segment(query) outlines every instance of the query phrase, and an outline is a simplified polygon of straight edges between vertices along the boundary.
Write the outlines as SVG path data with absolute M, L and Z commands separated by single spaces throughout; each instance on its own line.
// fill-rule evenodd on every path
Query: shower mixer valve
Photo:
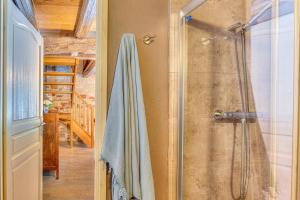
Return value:
M 242 122 L 243 120 L 247 120 L 245 121 L 253 123 L 256 121 L 257 117 L 257 116 L 256 112 L 238 112 L 240 111 L 234 112 L 224 112 L 220 110 L 216 110 L 213 115 L 214 120 L 220 122 L 224 122 L 233 123 Z

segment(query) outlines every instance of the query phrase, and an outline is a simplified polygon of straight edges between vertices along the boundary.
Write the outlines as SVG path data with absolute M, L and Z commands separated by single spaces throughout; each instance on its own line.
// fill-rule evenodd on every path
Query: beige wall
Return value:
M 125 0 L 121 1 L 117 0 L 109 0 L 109 39 L 108 44 L 109 48 L 108 57 L 108 90 L 110 94 L 117 52 L 120 40 L 123 33 L 130 32 L 136 35 L 139 54 L 142 82 L 147 119 L 151 154 L 152 164 L 156 194 L 157 200 L 168 200 L 168 120 L 169 106 L 168 102 L 169 82 L 168 47 L 169 11 L 169 5 L 168 0 Z M 157 36 L 154 43 L 149 46 L 143 44 L 142 39 L 147 34 Z

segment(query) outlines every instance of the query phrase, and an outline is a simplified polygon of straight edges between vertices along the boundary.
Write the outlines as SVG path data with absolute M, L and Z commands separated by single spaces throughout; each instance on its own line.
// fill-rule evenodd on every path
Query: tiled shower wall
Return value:
M 184 199 L 198 199 L 229 200 L 239 198 L 240 187 L 241 138 L 242 128 L 240 123 L 218 123 L 212 119 L 212 115 L 216 110 L 229 111 L 242 111 L 242 105 L 238 69 L 239 66 L 236 57 L 235 40 L 229 35 L 225 35 L 218 30 L 207 27 L 203 29 L 200 23 L 193 22 L 188 25 L 188 57 L 187 84 L 185 104 L 184 170 Z M 251 171 L 248 195 L 247 199 L 265 199 L 265 194 L 268 190 L 269 172 L 269 162 L 260 129 L 258 124 L 249 124 L 249 132 L 251 136 Z M 238 21 L 243 16 L 236 16 Z M 232 12 L 228 8 L 227 15 Z M 255 111 L 252 101 L 252 111 Z

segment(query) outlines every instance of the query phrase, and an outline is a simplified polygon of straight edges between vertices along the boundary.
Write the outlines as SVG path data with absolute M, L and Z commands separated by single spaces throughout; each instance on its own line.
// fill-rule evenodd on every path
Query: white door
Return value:
M 42 126 L 42 89 L 41 84 L 42 78 L 42 39 L 39 33 L 15 6 L 12 0 L 5 0 L 4 11 L 5 15 L 4 20 L 4 94 L 3 96 L 4 120 L 4 192 L 5 200 L 42 200 Z

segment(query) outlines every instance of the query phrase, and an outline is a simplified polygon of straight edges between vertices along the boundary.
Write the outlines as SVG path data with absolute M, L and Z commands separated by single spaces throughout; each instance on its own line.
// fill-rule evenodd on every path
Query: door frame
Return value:
M 294 7 L 294 11 L 295 15 L 294 20 L 295 33 L 294 40 L 295 41 L 294 62 L 295 67 L 294 70 L 294 85 L 298 85 L 298 88 L 295 88 L 294 93 L 294 103 L 295 109 L 298 112 L 294 113 L 293 136 L 293 150 L 292 175 L 293 173 L 292 180 L 292 200 L 296 200 L 300 198 L 300 135 L 300 99 L 300 48 L 300 13 L 299 15 L 300 9 L 300 2 L 299 0 L 295 0 Z
M 4 31 L 3 26 L 3 20 L 4 16 L 3 7 L 3 1 L 1 0 L 0 3 L 0 78 L 0 114 L 0 131 L 2 134 L 0 134 L 0 178 L 1 176 L 0 183 L 0 200 L 3 200 L 3 188 L 4 190 L 3 184 L 3 88 L 3 49 L 4 47 L 3 42 L 4 44 L 3 35 Z
M 97 19 L 96 21 L 97 25 L 96 30 L 97 35 L 96 38 L 97 42 L 96 65 L 96 89 L 95 122 L 95 146 L 94 150 L 95 162 L 95 169 L 94 200 L 106 200 L 106 166 L 100 159 L 100 153 L 102 146 L 103 137 L 106 120 L 107 110 L 107 55 L 108 43 L 107 45 L 108 37 L 108 0 L 98 0 L 97 3 Z M 0 84 L 0 112 L 2 113 L 0 116 L 0 130 L 2 134 L 0 134 L 0 177 L 2 177 L 0 180 L 0 200 L 3 200 L 3 144 L 2 140 L 3 136 L 2 124 L 3 110 L 3 101 L 2 103 L 3 93 L 2 87 L 3 79 L 3 22 L 4 12 L 3 2 L 5 1 L 0 1 L 0 77 L 1 75 Z
M 95 120 L 95 147 L 94 152 L 95 160 L 95 167 L 94 200 L 106 200 L 106 164 L 102 161 L 100 161 L 100 154 L 102 147 L 105 126 L 106 122 L 107 112 L 107 102 L 108 98 L 107 91 L 107 74 L 108 52 L 108 0 L 98 0 L 97 2 L 96 37 L 97 42 L 96 43 L 96 81 Z

